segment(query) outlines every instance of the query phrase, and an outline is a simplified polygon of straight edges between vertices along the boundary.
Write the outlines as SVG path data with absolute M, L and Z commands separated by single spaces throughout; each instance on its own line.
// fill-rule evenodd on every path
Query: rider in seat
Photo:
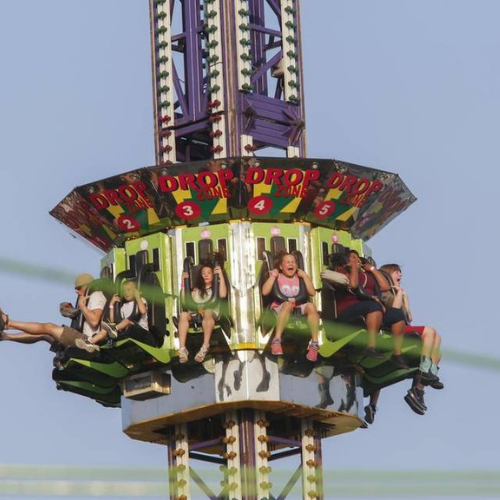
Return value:
M 277 261 L 276 268 L 269 272 L 269 276 L 262 287 L 263 297 L 272 294 L 274 300 L 270 307 L 277 315 L 275 335 L 271 345 L 271 352 L 275 355 L 283 355 L 282 336 L 291 314 L 297 309 L 301 314 L 306 316 L 310 327 L 312 340 L 308 347 L 307 359 L 312 362 L 317 361 L 319 346 L 318 342 L 319 322 L 319 314 L 314 304 L 308 301 L 309 296 L 314 296 L 316 292 L 313 284 L 309 277 L 303 270 L 299 269 L 295 255 L 284 252 Z
M 106 338 L 115 339 L 132 327 L 137 328 L 141 328 L 146 331 L 149 330 L 148 319 L 148 306 L 147 302 L 142 296 L 134 280 L 126 280 L 121 284 L 123 299 L 116 293 L 112 298 L 109 305 L 109 322 L 102 322 L 103 328 L 99 335 L 103 337 L 102 340 Z M 116 304 L 121 304 L 117 311 Z
M 178 328 L 178 333 L 180 346 L 179 351 L 179 359 L 180 363 L 187 363 L 189 354 L 186 348 L 186 340 L 190 322 L 197 313 L 202 317 L 201 323 L 203 331 L 203 344 L 195 357 L 195 361 L 202 363 L 205 359 L 210 347 L 210 340 L 216 323 L 219 319 L 220 315 L 220 299 L 225 299 L 227 296 L 227 287 L 221 266 L 217 264 L 205 263 L 200 266 L 194 281 L 194 288 L 190 289 L 190 276 L 188 272 L 184 271 L 182 276 L 183 280 L 182 282 L 181 299 L 187 310 L 182 311 L 179 317 Z

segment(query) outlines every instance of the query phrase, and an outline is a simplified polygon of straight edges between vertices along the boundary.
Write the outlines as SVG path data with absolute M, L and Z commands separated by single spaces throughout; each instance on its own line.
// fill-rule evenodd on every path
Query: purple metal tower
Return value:
M 253 155 L 254 151 L 266 148 L 275 148 L 285 151 L 288 157 L 305 157 L 305 131 L 299 8 L 298 0 L 150 0 L 155 124 L 156 164 L 163 164 L 171 162 Z

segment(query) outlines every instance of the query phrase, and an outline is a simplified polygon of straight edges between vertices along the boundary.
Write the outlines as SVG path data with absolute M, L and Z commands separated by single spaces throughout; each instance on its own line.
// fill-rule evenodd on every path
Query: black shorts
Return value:
M 340 314 L 337 319 L 340 322 L 347 323 L 351 323 L 359 321 L 360 317 L 365 317 L 367 314 L 378 311 L 383 312 L 383 308 L 381 304 L 377 302 L 370 300 L 365 300 L 357 303 L 349 307 Z
M 391 307 L 388 307 L 383 317 L 383 326 L 389 327 L 396 323 L 401 322 L 401 321 L 405 322 L 405 316 L 403 310 Z

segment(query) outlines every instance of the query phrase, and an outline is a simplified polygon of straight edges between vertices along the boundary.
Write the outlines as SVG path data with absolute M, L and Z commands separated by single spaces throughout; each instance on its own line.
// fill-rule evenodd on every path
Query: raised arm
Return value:
M 407 321 L 408 319 L 409 323 L 412 323 L 413 320 L 411 311 L 410 306 L 409 298 L 407 293 L 405 292 L 407 291 L 403 291 L 403 304 L 406 309 L 407 315 Z
M 88 301 L 90 300 L 90 296 L 80 296 L 78 300 L 78 308 L 81 310 L 86 322 L 94 329 L 98 327 L 101 321 L 103 313 L 103 307 L 99 308 L 89 309 L 87 306 Z
M 381 272 L 377 270 L 374 266 L 368 263 L 364 263 L 363 267 L 366 272 L 371 272 L 379 287 L 381 292 L 386 292 L 390 290 L 390 284 Z
M 180 296 L 181 294 L 181 300 L 184 301 L 186 297 L 186 293 L 184 283 L 189 277 L 189 276 L 188 272 L 184 271 L 183 271 L 182 275 L 181 286 L 181 291 Z
M 397 309 L 401 309 L 403 305 L 403 290 L 399 287 L 395 286 L 391 287 L 394 289 L 395 293 L 394 300 L 392 306 L 392 307 Z
M 349 284 L 350 288 L 354 288 L 353 289 L 357 287 L 359 283 L 359 269 L 357 265 L 355 265 L 351 264 L 351 268 L 348 276 L 349 280 Z
M 265 282 L 262 287 L 262 295 L 265 296 L 269 295 L 271 293 L 274 283 L 277 278 L 279 274 L 278 269 L 274 269 L 269 272 L 269 276 L 267 280 Z
M 214 273 L 219 276 L 219 297 L 224 300 L 227 296 L 227 288 L 226 283 L 222 270 L 220 266 L 216 266 L 214 269 Z
M 121 302 L 121 299 L 119 295 L 115 294 L 112 298 L 109 305 L 109 319 L 111 323 L 116 323 L 115 312 L 115 304 Z
M 303 279 L 306 287 L 307 292 L 310 296 L 314 297 L 316 293 L 316 291 L 312 282 L 310 278 L 305 271 L 299 269 L 297 272 L 298 277 Z
M 137 288 L 134 292 L 134 297 L 136 302 L 138 306 L 138 310 L 141 315 L 144 315 L 147 311 L 147 302 L 143 301 L 139 290 Z

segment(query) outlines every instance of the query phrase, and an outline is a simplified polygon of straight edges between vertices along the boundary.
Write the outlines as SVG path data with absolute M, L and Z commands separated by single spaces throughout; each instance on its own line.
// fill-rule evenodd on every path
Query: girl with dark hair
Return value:
M 213 266 L 206 264 L 201 266 L 195 280 L 195 286 L 191 291 L 191 299 L 199 306 L 196 312 L 201 315 L 202 319 L 203 339 L 203 344 L 195 357 L 195 361 L 200 363 L 203 362 L 209 350 L 211 336 L 216 322 L 219 318 L 218 300 L 209 305 L 207 304 L 212 298 L 212 287 L 215 279 L 219 278 L 218 299 L 225 299 L 227 296 L 227 289 L 224 277 L 220 266 Z M 178 331 L 180 347 L 178 352 L 180 362 L 184 363 L 188 361 L 189 353 L 185 346 L 192 312 L 188 311 L 184 311 L 180 314 L 178 326 Z M 183 281 L 189 278 L 188 272 L 184 272 L 182 276 Z M 185 296 L 185 291 L 182 287 L 181 295 Z

